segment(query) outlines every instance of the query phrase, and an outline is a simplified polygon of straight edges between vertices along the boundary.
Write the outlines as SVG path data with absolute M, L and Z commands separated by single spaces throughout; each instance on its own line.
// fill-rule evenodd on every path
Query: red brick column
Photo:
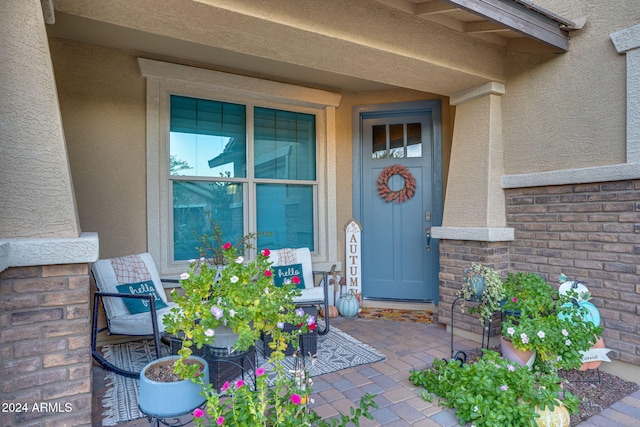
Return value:
M 35 426 L 70 426 L 91 425 L 91 377 L 89 279 L 87 263 L 62 265 L 36 266 L 8 268 L 0 273 L 0 350 L 1 364 L 0 387 L 2 410 L 0 417 L 0 426 L 24 425 Z
M 509 242 L 487 242 L 456 240 L 440 240 L 440 270 L 439 277 L 440 301 L 438 307 L 438 321 L 451 326 L 451 312 L 452 304 L 457 297 L 457 293 L 461 286 L 465 269 L 469 268 L 473 262 L 480 263 L 493 268 L 505 278 L 509 263 Z M 483 331 L 477 316 L 462 312 L 460 302 L 457 302 L 454 312 L 454 331 L 468 331 L 481 335 Z M 491 327 L 491 337 L 499 334 L 499 316 L 495 315 Z M 472 307 L 475 303 L 465 302 L 465 307 Z

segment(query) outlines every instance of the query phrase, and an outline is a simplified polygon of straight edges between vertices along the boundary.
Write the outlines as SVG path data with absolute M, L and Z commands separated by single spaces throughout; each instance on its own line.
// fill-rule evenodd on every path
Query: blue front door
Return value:
M 439 101 L 376 106 L 371 109 L 365 108 L 359 111 L 360 155 L 359 176 L 360 188 L 357 192 L 362 233 L 362 290 L 364 298 L 432 301 L 437 303 L 438 295 L 439 250 L 437 241 L 429 237 L 431 227 L 441 225 L 442 195 L 440 127 Z M 415 179 L 415 190 L 407 193 L 410 198 L 402 197 L 403 189 L 410 190 L 411 178 Z M 380 175 L 387 177 L 386 184 L 380 185 Z

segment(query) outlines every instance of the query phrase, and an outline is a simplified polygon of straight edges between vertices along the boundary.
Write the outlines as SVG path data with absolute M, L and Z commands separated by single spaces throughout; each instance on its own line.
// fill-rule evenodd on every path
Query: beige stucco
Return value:
M 37 237 L 56 238 L 74 238 L 80 235 L 70 171 L 67 159 L 67 153 L 58 104 L 58 99 L 42 12 L 39 0 L 5 2 L 0 17 L 0 39 L 2 43 L 0 54 L 0 112 L 1 119 L 0 139 L 0 238 Z
M 609 38 L 610 34 L 638 23 L 638 1 L 632 0 L 589 2 L 570 0 L 544 0 L 537 3 L 564 16 L 572 18 L 588 16 L 584 29 L 572 33 L 569 52 L 562 55 L 548 54 L 523 54 L 511 53 L 507 55 L 507 79 L 504 103 L 505 170 L 506 174 L 514 174 L 626 163 L 625 114 L 626 91 L 625 78 L 625 57 L 617 53 Z

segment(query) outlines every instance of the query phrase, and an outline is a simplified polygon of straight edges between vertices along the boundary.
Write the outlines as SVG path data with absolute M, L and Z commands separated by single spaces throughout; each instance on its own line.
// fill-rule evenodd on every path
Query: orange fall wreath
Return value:
M 415 179 L 407 167 L 399 164 L 395 164 L 390 166 L 385 167 L 380 174 L 377 180 L 377 187 L 379 195 L 387 202 L 395 201 L 397 203 L 402 203 L 412 198 L 415 192 L 416 185 L 416 181 Z M 395 191 L 391 190 L 388 185 L 390 177 L 397 174 L 404 179 L 404 185 L 402 189 Z

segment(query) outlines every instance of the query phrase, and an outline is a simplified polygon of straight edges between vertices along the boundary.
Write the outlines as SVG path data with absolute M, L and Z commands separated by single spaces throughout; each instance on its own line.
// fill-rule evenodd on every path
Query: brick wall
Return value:
M 0 273 L 0 353 L 1 361 L 0 390 L 2 409 L 0 416 L 0 426 L 78 426 L 91 424 L 91 377 L 89 280 L 87 263 L 66 265 L 38 266 L 10 268 Z
M 506 272 L 509 265 L 509 251 L 508 242 L 485 242 L 450 240 L 440 240 L 440 271 L 439 275 L 440 287 L 440 301 L 438 307 L 438 321 L 451 326 L 452 304 L 457 297 L 457 293 L 461 286 L 464 270 L 470 267 L 474 262 L 483 264 L 493 268 L 502 275 L 506 277 Z M 462 313 L 461 301 L 458 301 L 454 310 L 454 328 L 473 332 L 481 335 L 483 330 L 478 318 L 467 313 Z M 495 315 L 491 327 L 491 337 L 499 333 L 499 316 Z M 464 302 L 465 308 L 472 307 L 475 303 Z
M 578 279 L 587 285 L 593 296 L 592 302 L 598 307 L 603 320 L 605 345 L 612 350 L 608 356 L 640 366 L 640 180 L 618 181 L 618 182 L 511 189 L 506 190 L 508 226 L 515 228 L 515 241 L 510 244 L 510 270 L 537 272 L 551 283 L 557 282 L 557 276 L 562 272 L 572 279 Z

